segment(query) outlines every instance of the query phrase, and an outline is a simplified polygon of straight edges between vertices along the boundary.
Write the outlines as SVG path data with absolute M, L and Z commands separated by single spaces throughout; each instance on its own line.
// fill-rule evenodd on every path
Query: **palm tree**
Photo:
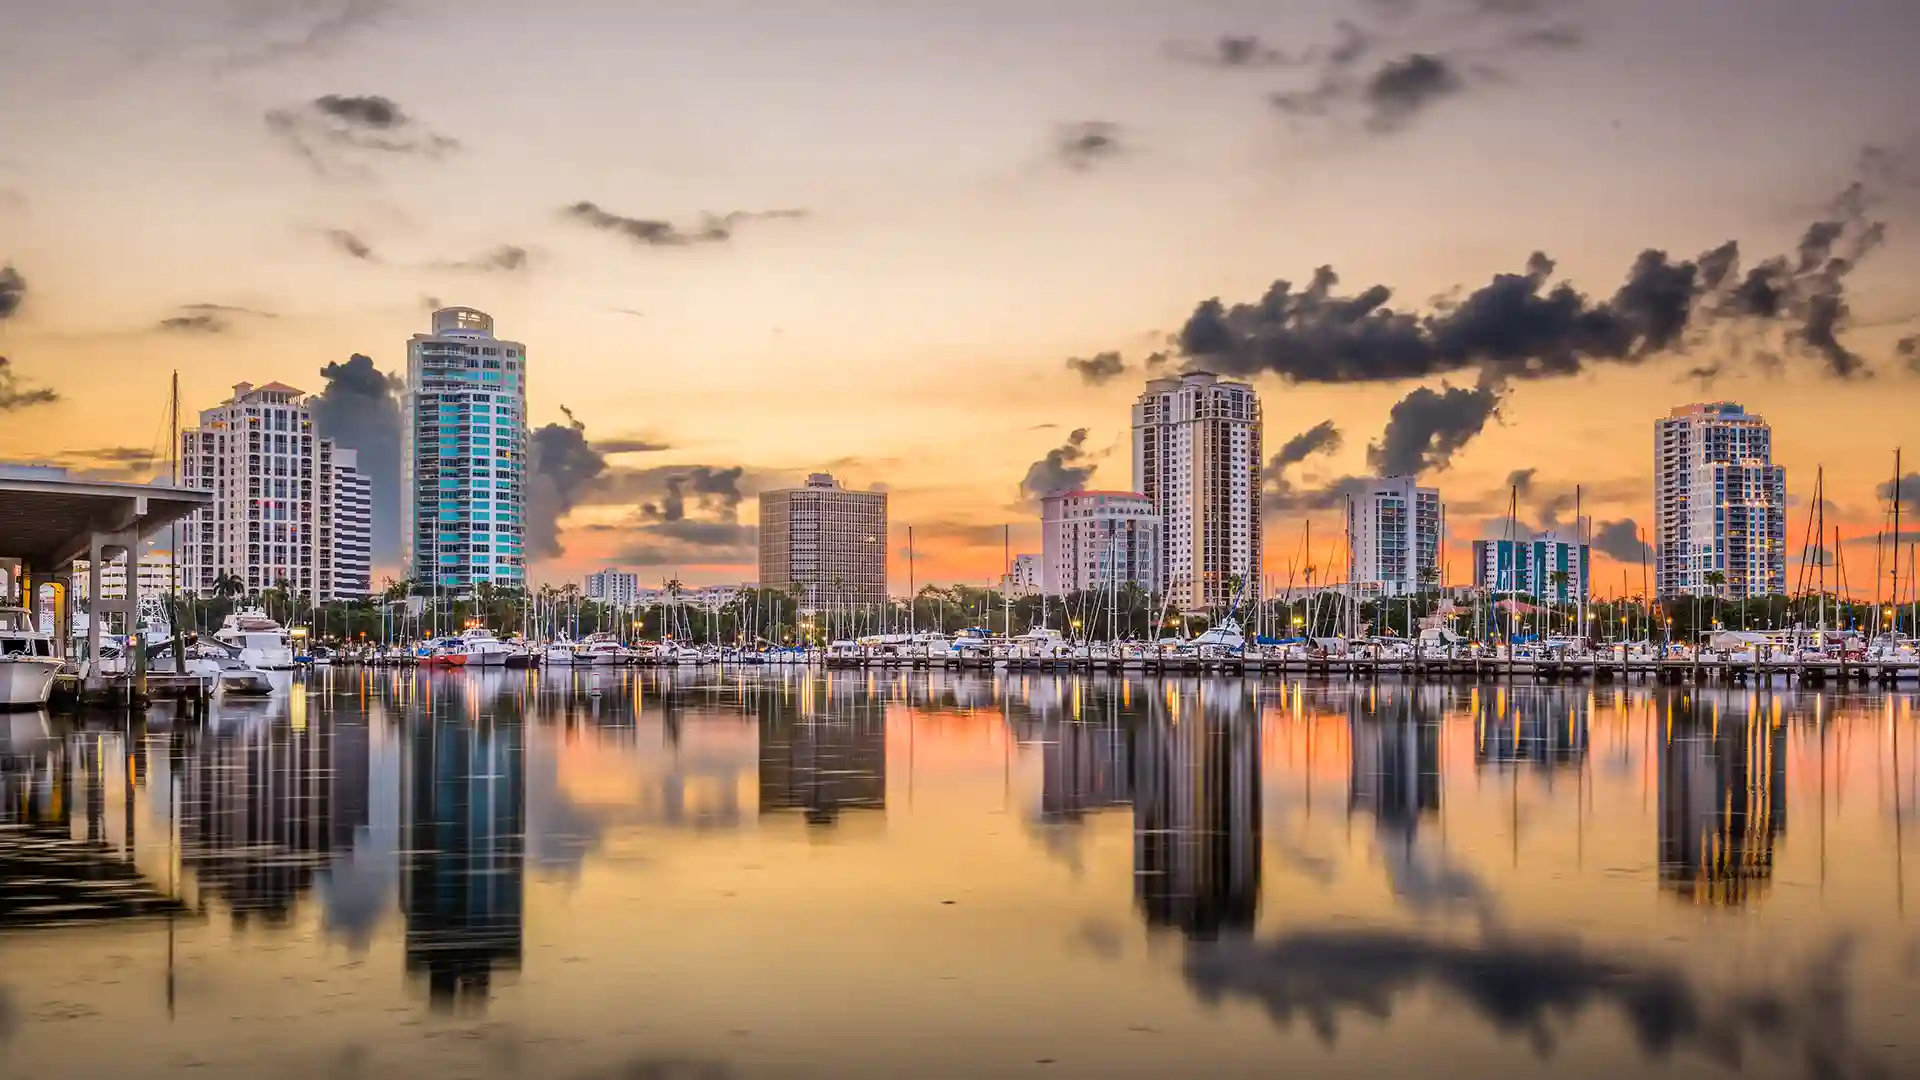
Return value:
M 245 581 L 236 574 L 229 572 L 217 577 L 213 584 L 213 591 L 218 598 L 230 601 L 244 594 L 247 588 Z
M 1719 620 L 1719 608 L 1722 596 L 1722 592 L 1727 580 L 1724 573 L 1716 570 L 1706 572 L 1702 580 L 1712 591 L 1713 600 L 1711 618 L 1716 624 Z

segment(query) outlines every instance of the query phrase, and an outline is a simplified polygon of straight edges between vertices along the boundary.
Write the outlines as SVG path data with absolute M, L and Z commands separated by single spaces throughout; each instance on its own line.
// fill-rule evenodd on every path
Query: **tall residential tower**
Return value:
M 1172 601 L 1188 609 L 1225 609 L 1238 600 L 1243 609 L 1258 600 L 1261 585 L 1262 531 L 1261 509 L 1262 427 L 1260 400 L 1248 384 L 1223 381 L 1209 372 L 1189 372 L 1179 376 L 1150 380 L 1132 408 L 1134 487 L 1145 496 L 1161 525 L 1160 583 Z
M 1656 423 L 1655 458 L 1655 538 L 1656 594 L 1662 598 L 1689 595 L 1717 595 L 1727 600 L 1786 593 L 1786 486 L 1784 469 L 1771 463 L 1771 429 L 1762 418 L 1729 401 L 1681 406 Z
M 403 565 L 416 583 L 463 593 L 480 584 L 517 588 L 526 586 L 525 531 L 528 450 L 526 356 L 523 344 L 495 338 L 492 317 L 470 308 L 446 308 L 433 313 L 431 334 L 414 335 L 409 342 L 406 390 L 403 401 L 404 430 L 402 467 Z
M 236 577 L 249 593 L 282 586 L 322 603 L 336 598 L 335 543 L 337 483 L 333 442 L 315 437 L 306 394 L 276 381 L 259 387 L 240 382 L 227 402 L 201 412 L 199 427 L 181 432 L 180 484 L 213 492 L 213 502 L 181 523 L 180 586 L 183 593 L 213 595 L 223 578 Z

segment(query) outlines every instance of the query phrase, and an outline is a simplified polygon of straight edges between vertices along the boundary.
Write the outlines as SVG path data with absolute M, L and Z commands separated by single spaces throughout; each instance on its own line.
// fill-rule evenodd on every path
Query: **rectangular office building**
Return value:
M 761 493 L 759 500 L 760 587 L 780 591 L 799 588 L 803 608 L 881 604 L 887 600 L 888 501 L 886 492 L 847 490 L 828 473 L 810 474 L 805 487 Z

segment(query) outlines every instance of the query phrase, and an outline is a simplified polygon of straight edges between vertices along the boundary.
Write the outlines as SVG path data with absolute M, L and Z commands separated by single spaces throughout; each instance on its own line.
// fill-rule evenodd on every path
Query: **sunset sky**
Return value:
M 906 585 L 906 526 L 914 526 L 918 581 L 987 581 L 1002 570 L 1001 525 L 1012 523 L 1014 551 L 1037 549 L 1037 511 L 1023 481 L 1068 475 L 1104 487 L 1131 487 L 1128 405 L 1150 372 L 1238 367 L 1262 392 L 1267 456 L 1326 421 L 1341 434 L 1270 479 L 1266 571 L 1284 582 L 1309 514 L 1317 538 L 1337 535 L 1337 482 L 1411 458 L 1449 503 L 1451 581 L 1467 580 L 1466 544 L 1505 510 L 1510 473 L 1534 469 L 1521 518 L 1569 520 L 1575 483 L 1598 526 L 1650 528 L 1652 422 L 1685 401 L 1735 399 L 1771 420 L 1792 496 L 1789 537 L 1798 549 L 1816 466 L 1825 466 L 1830 520 L 1864 541 L 1847 549 L 1850 582 L 1869 580 L 1896 444 L 1919 471 L 1920 287 L 1919 7 L 1907 0 L 1307 0 L 1276 2 L 747 0 L 638 4 L 480 0 L 10 0 L 0 26 L 0 269 L 0 460 L 43 460 L 144 480 L 165 443 L 167 374 L 177 368 L 189 417 L 244 380 L 326 390 L 321 368 L 358 353 L 392 373 L 434 302 L 478 306 L 528 349 L 534 425 L 577 419 L 605 466 L 554 480 L 563 551 L 534 566 L 535 579 L 559 581 L 611 563 L 693 583 L 752 579 L 753 494 L 819 469 L 891 491 L 897 586 Z M 1278 279 L 1293 283 L 1280 346 L 1209 352 L 1188 323 L 1202 301 L 1256 305 Z M 1500 274 L 1524 283 L 1517 311 L 1478 294 Z M 1720 277 L 1702 257 L 1731 240 L 1739 257 Z M 657 513 L 672 483 L 687 497 L 682 520 Z M 1617 592 L 1621 566 L 1601 559 L 1595 590 Z M 1340 275 L 1323 300 L 1307 288 L 1322 265 Z M 1680 280 L 1679 308 L 1643 300 Z

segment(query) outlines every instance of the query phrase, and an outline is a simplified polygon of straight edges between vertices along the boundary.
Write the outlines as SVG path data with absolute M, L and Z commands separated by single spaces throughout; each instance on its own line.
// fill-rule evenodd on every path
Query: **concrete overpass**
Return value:
M 34 590 L 49 583 L 57 586 L 56 650 L 65 655 L 71 633 L 71 591 L 73 563 L 82 558 L 89 560 L 90 607 L 88 656 L 97 656 L 103 615 L 120 612 L 128 628 L 134 627 L 140 605 L 137 562 L 143 540 L 211 503 L 211 493 L 188 488 L 97 481 L 72 476 L 64 469 L 46 466 L 0 464 L 0 559 L 18 565 L 21 582 L 20 597 L 29 607 Z M 102 566 L 123 555 L 128 556 L 127 595 L 121 599 L 102 598 Z M 97 687 L 97 677 L 90 677 L 89 685 Z

